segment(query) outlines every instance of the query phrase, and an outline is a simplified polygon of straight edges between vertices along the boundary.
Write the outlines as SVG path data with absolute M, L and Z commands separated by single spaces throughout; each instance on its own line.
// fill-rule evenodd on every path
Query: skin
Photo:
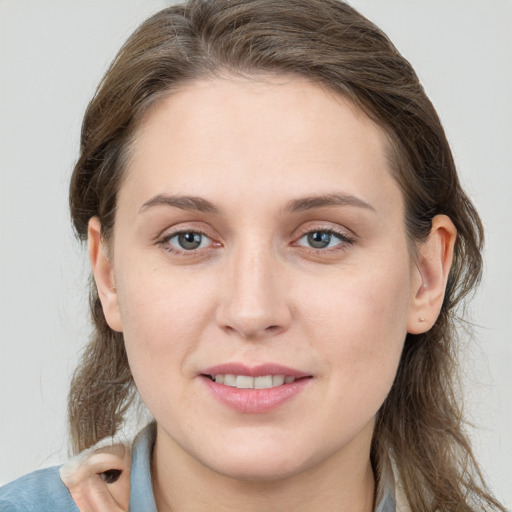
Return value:
M 120 189 L 114 234 L 108 248 L 101 236 L 99 219 L 92 219 L 89 226 L 90 258 L 106 317 L 112 329 L 123 332 L 130 365 L 139 393 L 158 423 L 153 463 L 154 490 L 159 510 L 257 510 L 344 511 L 372 510 L 375 483 L 369 457 L 375 415 L 388 394 L 394 378 L 407 332 L 419 333 L 428 330 L 436 320 L 442 301 L 456 234 L 448 217 L 435 217 L 430 238 L 413 252 L 405 230 L 403 196 L 390 171 L 385 132 L 346 99 L 297 77 L 225 77 L 191 83 L 154 104 L 143 118 L 132 146 L 125 179 Z M 300 370 L 312 377 L 302 392 L 275 410 L 261 414 L 239 413 L 214 400 L 197 373 L 208 366 L 235 361 L 251 366 L 270 361 Z M 163 195 L 199 197 L 213 204 L 217 211 L 196 211 L 154 202 Z M 189 252 L 179 247 L 177 232 L 204 232 L 200 248 Z M 301 199 L 337 194 L 345 200 L 333 204 L 302 203 L 303 209 L 289 209 Z M 327 248 L 312 248 L 306 234 L 334 230 Z

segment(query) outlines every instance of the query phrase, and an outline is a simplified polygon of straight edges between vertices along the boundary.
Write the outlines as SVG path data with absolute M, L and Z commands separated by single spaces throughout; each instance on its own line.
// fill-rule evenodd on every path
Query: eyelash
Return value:
M 344 250 L 347 246 L 354 245 L 357 241 L 352 237 L 330 228 L 318 228 L 304 231 L 292 245 L 302 247 L 317 254 L 324 254 Z M 213 247 L 200 247 L 188 250 L 184 249 L 180 249 L 174 246 L 170 245 L 170 240 L 181 235 L 190 234 L 199 235 L 208 239 L 220 248 L 221 244 L 212 240 L 207 234 L 200 230 L 189 230 L 183 230 L 168 234 L 156 242 L 163 250 L 174 255 L 182 256 L 191 256 L 196 255 L 198 251 L 211 249 Z M 298 241 L 314 233 L 319 233 L 326 234 L 332 237 L 336 237 L 339 241 L 334 247 L 318 248 L 301 246 Z M 201 239 L 201 244 L 204 242 Z

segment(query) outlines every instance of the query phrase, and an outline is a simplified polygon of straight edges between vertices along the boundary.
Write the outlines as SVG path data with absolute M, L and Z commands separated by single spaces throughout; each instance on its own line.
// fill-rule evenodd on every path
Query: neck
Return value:
M 361 453 L 360 447 L 346 447 L 322 462 L 285 478 L 262 481 L 242 480 L 220 474 L 205 466 L 185 452 L 158 428 L 152 463 L 152 477 L 156 504 L 159 512 L 201 512 L 205 510 L 212 512 L 232 511 L 236 506 L 237 512 L 251 512 L 263 510 L 293 510 L 297 512 L 371 512 L 373 508 L 375 489 L 375 482 L 369 455 L 369 446 Z

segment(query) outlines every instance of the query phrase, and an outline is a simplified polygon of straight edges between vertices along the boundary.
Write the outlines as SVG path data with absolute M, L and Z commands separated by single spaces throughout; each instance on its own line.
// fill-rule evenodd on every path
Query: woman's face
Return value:
M 190 84 L 153 105 L 136 133 L 125 178 L 119 193 L 112 256 L 115 301 L 104 310 L 112 328 L 123 331 L 130 365 L 140 395 L 158 423 L 158 446 L 182 455 L 180 460 L 198 461 L 215 472 L 240 478 L 273 479 L 295 474 L 339 457 L 356 460 L 362 452 L 367 459 L 375 416 L 392 385 L 421 279 L 408 249 L 401 191 L 390 173 L 385 132 L 348 101 L 314 84 L 293 77 L 250 79 L 231 78 L 206 80 Z

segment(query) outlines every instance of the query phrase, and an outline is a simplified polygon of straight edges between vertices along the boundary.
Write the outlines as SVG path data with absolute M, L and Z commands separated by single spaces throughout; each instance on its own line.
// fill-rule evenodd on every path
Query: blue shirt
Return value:
M 55 466 L 30 473 L 0 488 L 0 512 L 80 512 L 66 487 L 62 482 L 59 475 L 59 468 Z M 157 512 L 152 486 L 151 473 L 151 454 L 155 438 L 156 429 L 154 424 L 150 424 L 139 433 L 134 442 L 132 449 L 132 460 L 130 482 L 130 512 Z M 394 483 L 391 473 L 379 479 L 375 512 L 395 512 Z

